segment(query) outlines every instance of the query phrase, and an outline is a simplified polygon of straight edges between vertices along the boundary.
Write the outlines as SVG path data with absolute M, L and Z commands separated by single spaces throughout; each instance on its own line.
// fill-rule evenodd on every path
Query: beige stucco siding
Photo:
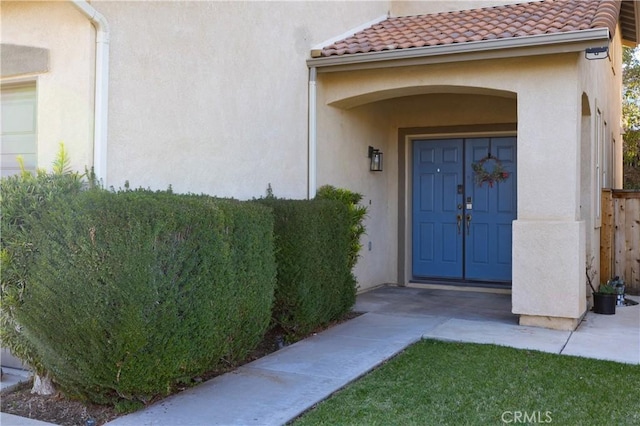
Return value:
M 92 166 L 93 144 L 93 108 L 94 32 L 90 23 L 67 2 L 7 2 L 3 1 L 1 5 L 2 22 L 0 37 L 3 43 L 47 49 L 49 53 L 49 71 L 19 75 L 2 76 L 0 81 L 3 85 L 27 81 L 36 81 L 37 109 L 37 136 L 38 166 L 47 169 L 51 166 L 60 142 L 64 142 L 70 152 L 73 168 L 84 172 L 84 166 Z
M 582 92 L 583 113 L 582 114 L 580 154 L 582 166 L 580 180 L 580 217 L 585 223 L 587 260 L 593 258 L 595 282 L 605 281 L 613 277 L 602 277 L 599 273 L 600 235 L 600 224 L 597 213 L 598 197 L 598 181 L 601 177 L 596 175 L 597 141 L 595 132 L 597 127 L 598 111 L 602 114 L 602 121 L 606 123 L 607 131 L 604 149 L 611 148 L 611 163 L 600 165 L 608 167 L 606 171 L 611 177 L 609 186 L 619 189 L 622 185 L 622 153 L 623 141 L 621 120 L 622 86 L 621 71 L 622 44 L 619 36 L 620 28 L 609 46 L 609 58 L 595 61 L 581 60 L 578 66 L 578 80 L 579 88 Z
M 391 0 L 390 5 L 392 14 L 396 16 L 401 16 L 423 14 L 430 13 L 447 12 L 459 10 L 465 10 L 490 7 L 513 3 L 522 3 L 522 0 L 457 0 L 453 1 L 441 0 Z
M 305 61 L 311 46 L 387 13 L 388 5 L 384 2 L 338 2 L 329 7 L 324 2 L 134 2 L 92 1 L 92 5 L 107 18 L 110 28 L 110 46 L 107 172 L 109 186 L 121 187 L 128 180 L 130 185 L 164 189 L 170 185 L 178 192 L 201 192 L 244 199 L 263 195 L 270 182 L 277 196 L 303 198 L 307 193 L 307 115 L 308 71 Z M 14 76 L 1 82 L 37 79 L 40 164 L 48 167 L 61 139 L 70 147 L 74 167 L 81 170 L 92 165 L 95 30 L 87 19 L 68 2 L 2 2 L 2 42 L 49 49 L 51 67 L 47 73 Z
M 518 220 L 513 222 L 513 267 L 512 312 L 521 315 L 521 325 L 533 325 L 564 329 L 575 329 L 586 310 L 584 221 L 554 221 Z M 523 322 L 523 318 L 534 319 L 534 322 Z
M 330 8 L 321 2 L 96 2 L 95 6 L 104 13 L 113 29 L 111 37 L 111 79 L 109 141 L 109 175 L 113 184 L 122 184 L 126 178 L 133 184 L 163 189 L 170 185 L 178 192 L 201 192 L 244 199 L 263 195 L 269 183 L 278 197 L 304 198 L 307 192 L 307 116 L 308 70 L 305 63 L 310 47 L 349 28 L 386 13 L 384 2 L 337 3 Z

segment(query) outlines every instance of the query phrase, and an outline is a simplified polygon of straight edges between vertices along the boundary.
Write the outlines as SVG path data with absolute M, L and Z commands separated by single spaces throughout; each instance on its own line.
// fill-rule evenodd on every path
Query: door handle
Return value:
M 467 235 L 470 235 L 470 225 L 472 218 L 471 214 L 467 214 L 466 217 Z
M 462 216 L 463 215 L 459 214 L 457 216 L 457 227 L 458 235 L 462 234 L 461 233 L 461 230 Z

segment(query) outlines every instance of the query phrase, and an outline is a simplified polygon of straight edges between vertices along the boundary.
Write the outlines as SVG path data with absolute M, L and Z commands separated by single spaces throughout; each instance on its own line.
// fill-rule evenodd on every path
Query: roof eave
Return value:
M 621 36 L 623 45 L 625 46 L 634 48 L 639 44 L 640 28 L 640 12 L 639 1 L 622 1 L 619 21 L 622 32 Z
M 415 65 L 433 63 L 454 62 L 475 60 L 574 52 L 581 51 L 588 47 L 608 45 L 610 38 L 609 30 L 606 27 L 561 33 L 536 35 L 493 40 L 489 40 L 415 48 L 390 50 L 383 51 L 316 58 L 307 59 L 307 66 L 311 68 L 315 67 L 320 72 L 342 71 L 348 69 L 355 69 L 378 68 Z

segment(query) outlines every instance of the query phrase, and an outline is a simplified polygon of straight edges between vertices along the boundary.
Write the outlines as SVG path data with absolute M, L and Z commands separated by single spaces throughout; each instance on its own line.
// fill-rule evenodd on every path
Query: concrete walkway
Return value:
M 365 314 L 200 385 L 168 398 L 145 409 L 109 422 L 109 426 L 148 425 L 281 425 L 296 417 L 337 390 L 368 372 L 421 338 L 493 344 L 602 359 L 640 365 L 640 305 L 618 308 L 616 314 L 611 316 L 589 313 L 575 332 L 517 326 L 517 316 L 510 313 L 511 305 L 510 295 L 411 288 L 385 287 L 359 295 L 355 309 Z M 2 414 L 1 425 L 27 425 L 32 423 L 13 423 L 14 419 Z

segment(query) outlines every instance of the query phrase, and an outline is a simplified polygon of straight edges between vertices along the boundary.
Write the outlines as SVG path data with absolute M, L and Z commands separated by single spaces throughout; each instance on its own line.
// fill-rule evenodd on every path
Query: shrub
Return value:
M 0 184 L 0 233 L 1 239 L 0 260 L 1 264 L 0 311 L 0 344 L 33 368 L 37 374 L 44 375 L 46 372 L 34 347 L 26 338 L 20 325 L 16 322 L 15 313 L 20 306 L 24 294 L 28 287 L 31 262 L 38 249 L 33 240 L 31 230 L 32 224 L 38 222 L 41 216 L 55 200 L 68 199 L 80 193 L 84 184 L 82 175 L 68 170 L 68 158 L 62 143 L 51 173 L 40 169 L 34 174 L 23 169 L 20 174 L 1 178 Z
M 273 247 L 272 218 L 268 209 L 260 205 L 144 191 L 109 192 L 89 191 L 77 195 L 72 201 L 51 203 L 33 228 L 33 237 L 39 250 L 29 269 L 30 281 L 15 317 L 25 330 L 29 341 L 37 351 L 44 366 L 67 394 L 98 403 L 112 403 L 124 400 L 147 402 L 157 395 L 169 394 L 173 386 L 213 368 L 223 359 L 233 360 L 243 356 L 260 341 L 269 322 L 275 274 Z
M 355 282 L 349 268 L 349 217 L 347 207 L 340 202 L 329 200 L 291 200 L 267 199 L 262 201 L 273 208 L 275 219 L 277 281 L 274 306 L 274 321 L 285 329 L 292 338 L 306 334 L 315 328 L 338 318 L 348 312 L 355 302 Z
M 207 205 L 221 210 L 227 218 L 225 232 L 229 232 L 231 238 L 230 253 L 234 279 L 232 286 L 234 298 L 231 308 L 235 311 L 233 328 L 235 332 L 230 341 L 230 352 L 227 361 L 236 361 L 244 358 L 259 342 L 270 323 L 276 280 L 276 267 L 274 233 L 274 218 L 271 209 L 254 202 L 242 202 L 225 199 L 218 199 L 206 196 L 197 196 Z M 194 196 L 182 196 L 188 198 Z
M 339 201 L 346 205 L 349 213 L 350 236 L 349 266 L 352 271 L 357 262 L 362 245 L 360 241 L 361 236 L 366 233 L 364 221 L 367 211 L 366 207 L 359 205 L 363 195 L 346 189 L 336 188 L 330 185 L 324 185 L 317 190 L 316 199 L 327 199 Z

